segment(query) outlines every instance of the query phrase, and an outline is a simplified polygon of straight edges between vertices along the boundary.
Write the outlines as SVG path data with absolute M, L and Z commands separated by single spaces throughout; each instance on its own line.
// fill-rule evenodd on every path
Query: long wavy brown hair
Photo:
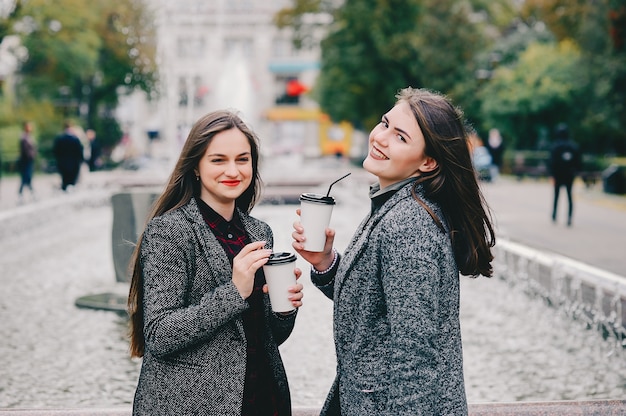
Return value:
M 474 277 L 481 275 L 491 278 L 493 271 L 491 263 L 494 257 L 491 250 L 496 240 L 489 208 L 479 187 L 476 173 L 472 163 L 468 145 L 468 130 L 462 111 L 453 105 L 448 98 L 438 93 L 425 89 L 415 89 L 410 87 L 401 90 L 396 97 L 398 101 L 408 103 L 424 136 L 425 142 L 425 153 L 437 161 L 437 168 L 420 176 L 415 185 L 423 184 L 426 196 L 440 206 L 449 228 L 456 262 L 461 274 Z M 433 211 L 426 208 L 441 228 L 442 224 Z M 413 196 L 426 207 L 414 191 Z
M 229 111 L 221 110 L 207 114 L 195 123 L 187 138 L 175 167 L 162 193 L 155 203 L 147 221 L 187 204 L 193 196 L 200 196 L 200 183 L 196 178 L 195 170 L 214 136 L 221 132 L 235 128 L 241 131 L 247 138 L 250 144 L 253 172 L 251 184 L 235 201 L 235 206 L 245 212 L 250 212 L 258 199 L 261 186 L 258 166 L 259 156 L 258 137 L 242 120 L 238 115 Z M 130 352 L 132 357 L 140 357 L 144 356 L 145 342 L 143 328 L 143 276 L 140 258 L 140 251 L 143 238 L 143 232 L 135 247 L 130 263 L 130 269 L 132 276 L 127 306 L 130 319 Z

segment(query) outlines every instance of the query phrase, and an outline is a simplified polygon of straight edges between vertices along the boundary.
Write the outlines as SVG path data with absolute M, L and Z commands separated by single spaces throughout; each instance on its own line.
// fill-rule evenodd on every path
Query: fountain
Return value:
M 255 97 L 255 90 L 252 79 L 252 75 L 249 69 L 247 60 L 240 45 L 229 51 L 223 64 L 220 76 L 215 84 L 215 89 L 211 101 L 211 110 L 224 109 L 230 109 L 236 111 L 244 121 L 254 129 L 258 122 L 259 118 Z

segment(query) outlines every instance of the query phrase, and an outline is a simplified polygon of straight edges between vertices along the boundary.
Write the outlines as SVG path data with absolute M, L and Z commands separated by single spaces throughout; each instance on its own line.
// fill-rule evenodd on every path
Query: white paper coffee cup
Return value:
M 274 312 L 288 312 L 295 309 L 288 297 L 292 294 L 287 289 L 296 285 L 295 266 L 296 258 L 295 254 L 284 252 L 271 253 L 267 263 L 263 267 L 266 282 L 268 286 L 271 306 Z
M 300 196 L 301 207 L 300 220 L 306 240 L 303 242 L 304 250 L 314 252 L 323 252 L 326 239 L 325 229 L 329 226 L 332 212 L 335 202 L 333 197 L 310 193 L 305 193 Z

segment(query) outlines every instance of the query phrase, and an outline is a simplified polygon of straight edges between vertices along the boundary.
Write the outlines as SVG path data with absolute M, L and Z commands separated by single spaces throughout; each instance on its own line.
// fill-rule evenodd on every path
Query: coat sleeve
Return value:
M 337 253 L 337 257 L 334 265 L 327 272 L 323 273 L 315 273 L 311 272 L 311 276 L 310 277 L 313 284 L 327 297 L 332 300 L 334 299 L 334 290 L 335 278 L 341 259 L 341 255 Z
M 187 302 L 189 286 L 195 273 L 194 244 L 191 230 L 184 229 L 181 223 L 160 217 L 151 221 L 146 228 L 141 248 L 141 258 L 143 270 L 144 306 L 144 332 L 147 348 L 153 355 L 162 356 L 174 353 L 202 340 L 212 338 L 221 327 L 242 313 L 248 306 L 231 281 L 214 288 L 205 294 L 199 304 L 191 305 Z

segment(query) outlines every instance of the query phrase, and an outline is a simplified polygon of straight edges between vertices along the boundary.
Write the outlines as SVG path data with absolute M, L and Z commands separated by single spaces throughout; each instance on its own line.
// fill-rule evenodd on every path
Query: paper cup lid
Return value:
M 272 253 L 269 257 L 268 261 L 265 265 L 270 265 L 283 264 L 292 262 L 296 261 L 296 255 L 288 252 L 278 252 L 276 253 Z
M 300 200 L 303 201 L 321 204 L 330 205 L 334 205 L 335 201 L 333 197 L 329 196 L 325 196 L 320 194 L 306 193 L 304 193 L 300 195 Z

